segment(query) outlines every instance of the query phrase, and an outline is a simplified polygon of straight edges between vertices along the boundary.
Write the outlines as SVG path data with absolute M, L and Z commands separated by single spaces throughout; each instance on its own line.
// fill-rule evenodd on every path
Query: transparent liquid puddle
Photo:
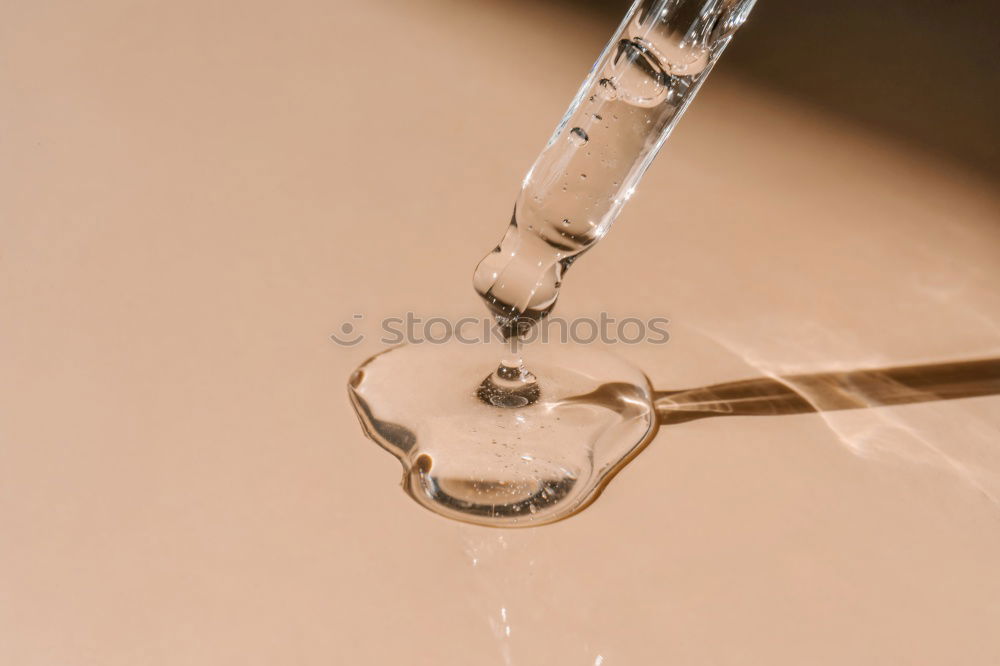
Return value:
M 489 404 L 479 396 L 475 378 L 489 375 L 497 364 L 495 346 L 453 344 L 404 346 L 372 358 L 356 371 L 350 381 L 351 396 L 367 435 L 399 459 L 404 468 L 403 489 L 417 502 L 441 515 L 478 524 L 508 527 L 549 523 L 570 516 L 593 501 L 610 478 L 650 440 L 656 428 L 652 391 L 643 373 L 611 354 L 584 347 L 538 346 L 528 358 L 541 391 L 534 403 L 514 408 Z

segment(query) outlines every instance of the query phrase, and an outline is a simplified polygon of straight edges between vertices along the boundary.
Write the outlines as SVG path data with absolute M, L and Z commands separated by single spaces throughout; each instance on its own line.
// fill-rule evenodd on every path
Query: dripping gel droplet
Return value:
M 494 407 L 511 408 L 525 407 L 535 403 L 539 398 L 541 393 L 535 376 L 526 369 L 519 354 L 514 353 L 502 360 L 497 368 L 483 380 L 477 390 L 477 397 L 483 402 Z

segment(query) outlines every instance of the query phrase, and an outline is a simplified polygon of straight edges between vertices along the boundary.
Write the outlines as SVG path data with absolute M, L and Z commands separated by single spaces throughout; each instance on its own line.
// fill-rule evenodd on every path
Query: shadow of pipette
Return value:
M 671 425 L 704 418 L 724 416 L 774 416 L 879 407 L 1000 394 L 1000 359 L 982 359 L 946 363 L 768 377 L 716 384 L 704 387 L 677 391 L 655 391 L 653 398 L 660 425 Z

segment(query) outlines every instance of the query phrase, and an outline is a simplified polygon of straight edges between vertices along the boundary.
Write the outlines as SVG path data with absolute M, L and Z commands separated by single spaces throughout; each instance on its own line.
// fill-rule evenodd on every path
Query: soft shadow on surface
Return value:
M 761 416 L 799 414 L 876 407 L 1000 394 L 1000 358 L 946 363 L 770 377 L 723 383 L 699 388 L 674 391 L 656 391 L 654 398 L 661 425 L 670 425 L 715 416 Z

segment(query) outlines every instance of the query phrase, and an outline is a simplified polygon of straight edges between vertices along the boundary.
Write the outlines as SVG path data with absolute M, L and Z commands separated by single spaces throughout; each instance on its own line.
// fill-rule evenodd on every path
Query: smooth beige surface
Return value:
M 529 3 L 389 2 L 17 2 L 0 6 L 0 663 L 22 666 L 285 664 L 967 664 L 1000 664 L 1000 396 L 824 415 L 708 420 L 666 428 L 591 509 L 551 528 L 502 532 L 451 523 L 419 508 L 398 489 L 398 463 L 362 437 L 343 390 L 350 369 L 379 349 L 377 319 L 411 309 L 424 315 L 481 314 L 469 280 L 474 263 L 500 235 L 518 184 L 611 28 Z M 572 269 L 558 314 L 667 315 L 673 321 L 669 345 L 618 349 L 663 388 L 685 388 L 761 374 L 996 356 L 1000 351 L 1000 230 L 997 193 L 947 167 L 726 79 L 725 59 L 608 239 Z M 344 350 L 327 338 L 352 313 L 365 313 L 366 343 Z

